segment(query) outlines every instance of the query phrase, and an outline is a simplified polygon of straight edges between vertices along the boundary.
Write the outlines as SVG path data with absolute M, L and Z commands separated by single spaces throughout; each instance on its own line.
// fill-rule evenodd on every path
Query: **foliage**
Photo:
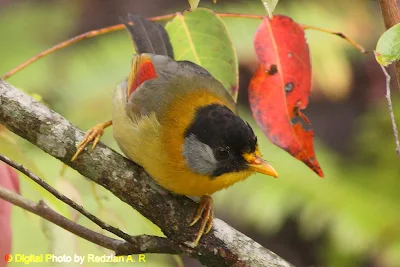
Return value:
M 380 65 L 386 66 L 400 59 L 400 22 L 383 33 L 378 42 L 376 48 L 376 59 Z
M 263 131 L 273 143 L 287 151 L 292 155 L 305 163 L 319 175 L 323 178 L 323 174 L 315 155 L 313 141 L 313 132 L 310 126 L 310 122 L 302 112 L 308 105 L 308 99 L 311 93 L 311 67 L 309 51 L 304 35 L 304 30 L 295 22 L 287 16 L 275 15 L 272 20 L 265 18 L 257 30 L 254 41 L 254 46 L 259 62 L 258 68 L 250 82 L 249 89 L 249 100 L 255 119 Z
M 200 0 L 188 0 L 190 7 L 189 11 L 191 11 L 195 10 L 198 6 L 200 2 Z M 218 1 L 216 0 L 212 0 L 214 4 Z
M 279 0 L 261 0 L 261 1 L 263 4 L 265 8 L 270 19 L 272 19 L 274 10 L 275 10 L 276 6 L 277 5 Z
M 232 97 L 236 100 L 238 92 L 238 60 L 233 46 L 223 21 L 211 10 L 199 8 L 191 12 L 178 13 L 176 17 L 165 26 L 167 30 L 174 50 L 174 56 L 176 60 L 187 60 L 195 63 L 205 68 L 218 80 L 222 83 L 227 90 L 231 93 Z

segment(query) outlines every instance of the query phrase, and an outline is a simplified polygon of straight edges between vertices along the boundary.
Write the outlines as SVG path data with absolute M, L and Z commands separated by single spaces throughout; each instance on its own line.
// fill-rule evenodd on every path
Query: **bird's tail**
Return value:
M 142 16 L 132 14 L 128 14 L 127 19 L 121 19 L 125 25 L 129 32 L 131 36 L 137 52 L 138 54 L 145 53 L 152 53 L 152 54 L 168 56 L 173 59 L 173 51 L 168 35 L 166 31 L 162 25 L 148 20 Z

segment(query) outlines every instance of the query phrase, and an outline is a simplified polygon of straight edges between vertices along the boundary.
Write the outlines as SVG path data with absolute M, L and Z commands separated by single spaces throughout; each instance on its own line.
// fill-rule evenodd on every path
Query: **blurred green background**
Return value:
M 394 140 L 385 99 L 384 77 L 372 54 L 363 55 L 339 37 L 309 30 L 306 34 L 313 61 L 313 91 L 309 107 L 305 112 L 313 124 L 316 138 L 316 154 L 326 177 L 322 180 L 303 164 L 272 144 L 257 130 L 263 153 L 280 174 L 279 180 L 257 175 L 228 189 L 215 194 L 215 210 L 217 216 L 297 266 L 400 266 L 400 164 L 395 152 Z M 124 30 L 80 42 L 39 61 L 9 79 L 10 83 L 39 98 L 50 107 L 84 130 L 111 118 L 111 97 L 114 86 L 128 74 L 133 50 L 129 36 Z M 188 9 L 186 0 L 119 0 L 112 1 L 90 0 L 81 1 L 75 0 L 0 0 L 0 75 L 5 73 L 34 55 L 62 41 L 89 30 L 119 23 L 119 18 L 129 11 L 147 16 L 155 16 Z M 132 234 L 161 234 L 157 227 L 110 193 L 93 184 L 69 168 L 61 178 L 62 164 L 26 141 L 2 129 L 0 133 L 0 152 L 23 164 L 63 192 L 106 221 Z M 384 29 L 377 1 L 356 0 L 318 1 L 289 1 L 281 0 L 275 13 L 289 15 L 297 22 L 343 32 L 371 52 Z M 13 253 L 35 254 L 52 253 L 63 255 L 111 254 L 110 252 L 82 240 L 18 208 L 13 209 L 12 223 L 14 236 Z M 247 101 L 247 84 L 257 65 L 251 41 L 259 21 L 242 19 L 224 19 L 228 27 L 238 53 L 240 65 L 240 102 L 243 117 L 252 122 Z M 45 193 L 25 177 L 21 176 L 22 193 L 26 198 L 37 200 L 44 198 L 55 208 L 67 216 L 95 230 L 101 230 Z M 215 6 L 204 0 L 199 4 L 221 12 L 232 12 L 266 14 L 260 1 L 219 1 Z M 136 266 L 201 266 L 196 260 L 165 255 L 146 255 L 146 263 L 130 264 Z M 393 97 L 395 113 L 399 122 L 400 98 L 393 80 Z M 106 130 L 102 141 L 111 147 L 117 149 L 110 130 Z M 100 266 L 127 266 L 122 264 L 104 263 Z M 10 263 L 10 267 L 22 266 L 22 263 Z M 74 264 L 52 263 L 57 266 Z M 97 266 L 86 262 L 83 266 Z M 47 266 L 41 263 L 30 266 Z M 97 193 L 99 201 L 93 195 Z

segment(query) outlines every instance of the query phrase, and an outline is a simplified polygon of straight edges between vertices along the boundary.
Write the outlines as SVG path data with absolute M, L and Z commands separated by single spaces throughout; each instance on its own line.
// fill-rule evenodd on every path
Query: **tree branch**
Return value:
M 400 0 L 379 0 L 380 6 L 386 29 L 388 29 L 400 22 Z M 400 61 L 397 61 L 395 65 L 396 73 L 397 77 L 398 87 L 400 90 Z
M 81 206 L 64 195 L 48 184 L 28 169 L 5 156 L 0 154 L 0 160 L 21 172 L 38 184 L 53 195 L 58 199 L 65 203 L 80 213 L 96 224 L 103 229 L 104 229 L 129 242 L 131 237 L 131 236 L 124 232 L 119 229 L 107 224 L 86 210 Z
M 180 249 L 166 238 L 145 235 L 137 236 L 131 236 L 131 242 L 124 241 L 111 238 L 93 231 L 74 222 L 64 217 L 52 209 L 42 200 L 37 203 L 24 198 L 17 194 L 2 187 L 0 187 L 0 198 L 13 204 L 23 209 L 33 213 L 49 221 L 74 234 L 84 239 L 100 246 L 114 251 L 118 255 L 125 255 L 147 253 L 155 253 L 176 254 L 181 252 Z
M 79 130 L 64 118 L 31 97 L 15 88 L 2 80 L 0 80 L 0 122 L 10 130 L 34 144 L 44 151 L 68 165 L 95 182 L 109 190 L 117 197 L 138 211 L 144 216 L 160 227 L 163 232 L 174 244 L 188 244 L 195 239 L 198 229 L 188 226 L 197 208 L 197 204 L 185 196 L 177 196 L 158 186 L 154 181 L 141 167 L 100 143 L 91 153 L 82 153 L 76 161 L 72 162 L 70 160 L 75 151 L 75 145 L 83 138 L 84 132 Z M 197 259 L 206 266 L 291 266 L 290 264 L 248 237 L 232 228 L 222 221 L 215 218 L 212 231 L 203 237 L 197 247 L 193 249 L 188 246 L 183 247 L 183 253 Z

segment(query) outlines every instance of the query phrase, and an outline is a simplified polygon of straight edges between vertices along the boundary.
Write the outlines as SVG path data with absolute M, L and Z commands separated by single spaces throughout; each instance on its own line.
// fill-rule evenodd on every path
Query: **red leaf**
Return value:
M 0 200 L 0 227 L 1 231 L 0 246 L 0 267 L 5 267 L 8 263 L 4 260 L 6 255 L 11 253 L 11 245 L 12 237 L 10 217 L 11 215 L 11 204 L 1 199 Z M 0 186 L 7 189 L 18 193 L 20 192 L 18 178 L 17 173 L 12 168 L 7 165 L 0 163 Z
M 316 172 L 319 176 L 323 177 L 323 173 L 316 158 L 313 143 L 313 132 L 308 119 L 299 111 L 306 108 L 308 104 L 308 98 L 311 92 L 311 67 L 309 51 L 304 35 L 303 29 L 289 17 L 277 15 L 272 20 L 265 18 L 260 25 L 256 33 L 254 41 L 255 50 L 260 64 L 249 85 L 249 98 L 253 114 L 259 126 L 272 142 L 303 162 Z

